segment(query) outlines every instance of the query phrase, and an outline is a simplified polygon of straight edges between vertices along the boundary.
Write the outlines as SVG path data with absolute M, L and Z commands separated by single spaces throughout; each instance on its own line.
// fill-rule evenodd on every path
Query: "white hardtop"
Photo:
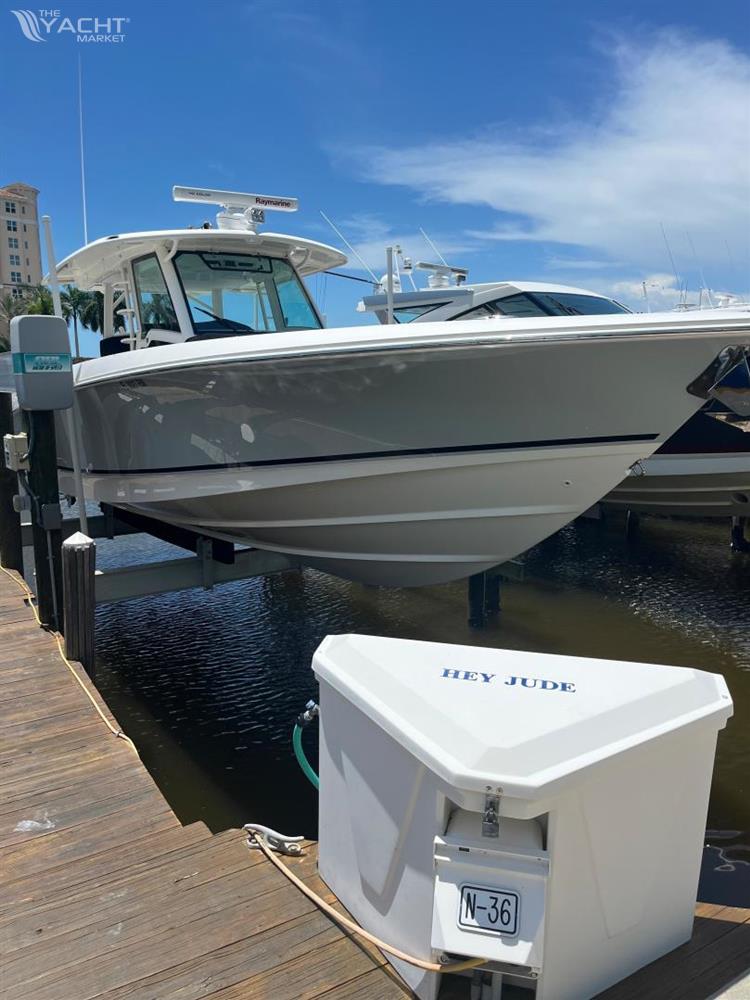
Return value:
M 454 285 L 432 288 L 404 289 L 402 282 L 401 291 L 394 292 L 394 303 L 398 305 L 405 302 L 450 300 L 456 297 L 465 297 L 471 294 L 498 291 L 508 294 L 525 291 L 535 292 L 580 294 L 598 298 L 608 299 L 603 294 L 579 287 L 545 282 L 508 280 Z M 369 304 L 371 300 L 385 301 L 385 292 L 366 297 L 364 301 Z
M 733 711 L 726 683 L 720 675 L 689 668 L 474 647 L 351 634 L 326 637 L 314 655 L 313 668 L 318 678 L 333 687 L 451 787 L 474 792 L 499 787 L 504 795 L 531 800 L 545 798 L 565 785 L 587 778 L 582 773 L 611 757 L 698 721 L 719 730 Z
M 123 266 L 134 259 L 161 249 L 169 254 L 186 249 L 210 252 L 228 251 L 284 257 L 290 257 L 300 275 L 306 276 L 344 265 L 347 259 L 345 255 L 331 246 L 301 237 L 264 232 L 260 233 L 213 228 L 198 228 L 130 233 L 105 237 L 88 244 L 61 261 L 56 269 L 59 282 L 72 283 L 84 290 L 100 290 L 107 283 L 117 286 L 123 284 Z
M 507 280 L 499 282 L 475 283 L 463 286 L 476 292 L 498 289 L 504 289 L 520 291 L 580 294 L 598 298 L 609 298 L 604 295 L 587 289 L 561 284 L 556 284 L 545 282 Z
M 564 293 L 584 296 L 605 301 L 613 301 L 603 294 L 579 287 L 543 282 L 510 280 L 497 282 L 449 284 L 444 286 L 413 289 L 404 289 L 401 282 L 400 290 L 393 293 L 393 309 L 406 311 L 420 307 L 430 307 L 429 311 L 414 321 L 420 322 L 451 319 L 467 310 L 494 300 L 525 292 L 536 292 L 554 295 Z M 385 292 L 380 292 L 363 298 L 360 310 L 376 312 L 384 323 L 389 298 Z

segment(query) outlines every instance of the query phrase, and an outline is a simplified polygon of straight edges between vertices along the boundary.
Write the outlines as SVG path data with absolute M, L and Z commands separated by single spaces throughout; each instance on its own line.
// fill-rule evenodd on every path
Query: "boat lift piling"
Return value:
M 0 564 L 10 570 L 23 571 L 23 555 L 20 517 L 14 501 L 19 492 L 19 488 L 17 474 L 2 463 L 0 467 Z M 11 396 L 0 391 L 0 438 L 14 432 Z
M 485 571 L 468 577 L 467 586 L 468 610 L 468 624 L 473 628 L 483 628 L 487 623 L 489 618 L 496 616 L 500 610 L 500 577 L 492 571 Z
M 467 581 L 468 625 L 475 629 L 485 628 L 490 619 L 497 616 L 501 610 L 501 581 L 522 581 L 524 577 L 524 566 L 519 560 L 511 560 L 489 570 L 472 575 Z
M 43 624 L 61 630 L 63 626 L 62 615 L 62 585 L 61 534 L 62 520 L 57 470 L 56 440 L 53 411 L 31 411 L 27 413 L 29 458 L 28 485 L 31 502 L 32 528 L 38 612 Z

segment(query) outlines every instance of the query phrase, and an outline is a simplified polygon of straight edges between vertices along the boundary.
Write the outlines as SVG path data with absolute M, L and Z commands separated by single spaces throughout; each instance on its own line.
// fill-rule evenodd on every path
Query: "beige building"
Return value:
M 37 205 L 38 189 L 23 183 L 13 183 L 0 188 L 0 295 L 20 295 L 24 286 L 41 284 L 42 274 L 39 225 Z

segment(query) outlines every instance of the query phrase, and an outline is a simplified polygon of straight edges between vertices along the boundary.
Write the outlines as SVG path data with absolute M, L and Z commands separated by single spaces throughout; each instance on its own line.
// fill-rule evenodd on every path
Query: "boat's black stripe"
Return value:
M 377 451 L 294 458 L 282 458 L 230 463 L 214 463 L 203 465 L 141 469 L 112 470 L 108 469 L 86 469 L 86 475 L 140 475 L 191 472 L 241 468 L 257 468 L 270 466 L 310 464 L 326 462 L 450 454 L 542 448 L 605 444 L 648 442 L 656 439 L 659 434 L 637 434 L 575 438 L 449 446 L 440 448 L 421 448 Z M 58 466 L 65 471 L 74 471 L 69 466 Z

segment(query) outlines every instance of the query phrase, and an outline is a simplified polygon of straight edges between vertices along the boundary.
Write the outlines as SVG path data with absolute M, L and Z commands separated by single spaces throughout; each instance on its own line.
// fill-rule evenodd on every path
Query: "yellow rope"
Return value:
M 363 938 L 373 944 L 382 951 L 426 971 L 442 974 L 447 973 L 455 973 L 479 967 L 487 963 L 487 959 L 477 958 L 443 964 L 428 961 L 408 954 L 393 946 L 386 943 L 337 911 L 310 888 L 275 855 L 260 832 L 251 828 L 248 842 L 258 846 L 264 854 L 285 877 L 320 909 L 335 922 L 356 936 Z
M 128 744 L 135 753 L 139 756 L 137 748 L 133 740 L 120 730 L 115 728 L 106 716 L 70 661 L 64 653 L 63 638 L 58 632 L 49 630 L 55 639 L 57 644 L 59 655 L 111 733 Z M 34 595 L 23 578 L 15 575 L 0 563 L 0 568 L 23 592 L 35 618 L 41 628 L 42 624 L 36 607 Z

